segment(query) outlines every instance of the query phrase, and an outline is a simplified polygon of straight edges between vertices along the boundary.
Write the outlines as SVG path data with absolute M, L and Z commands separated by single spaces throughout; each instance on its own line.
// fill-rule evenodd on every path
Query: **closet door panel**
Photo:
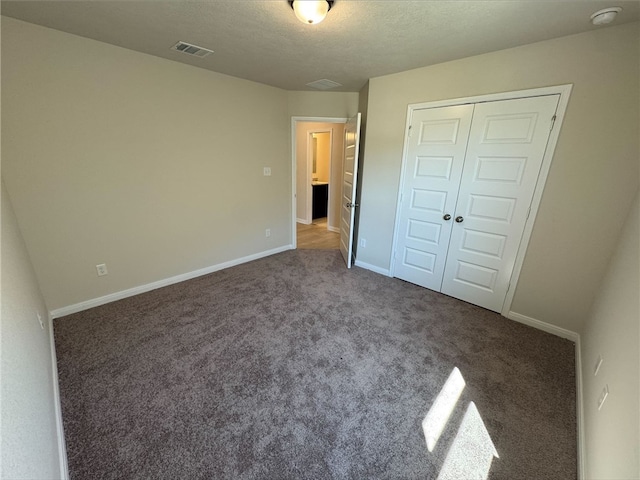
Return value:
M 495 311 L 500 311 L 505 298 L 545 151 L 559 95 L 546 96 L 482 103 L 476 104 L 460 186 L 441 292 Z
M 455 209 L 473 111 L 473 105 L 457 106 L 418 110 L 413 113 L 402 182 L 396 245 L 394 261 L 394 276 L 431 289 L 440 291 L 453 220 L 452 216 Z

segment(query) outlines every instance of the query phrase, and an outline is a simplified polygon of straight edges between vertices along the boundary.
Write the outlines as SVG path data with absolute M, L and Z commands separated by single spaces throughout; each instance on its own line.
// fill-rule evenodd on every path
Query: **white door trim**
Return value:
M 509 287 L 501 311 L 502 316 L 508 316 L 510 311 L 522 267 L 548 175 L 573 85 L 562 85 L 469 97 L 412 104 L 408 105 L 406 118 L 400 180 L 398 192 L 390 270 L 390 276 L 394 277 L 395 259 L 398 237 L 402 190 L 404 179 L 408 144 L 407 140 L 414 110 L 422 109 L 506 100 L 557 94 L 560 96 L 556 113 L 556 120 L 549 137 L 538 179 L 533 195 L 530 214 L 525 224 L 521 242 L 516 256 Z
M 336 117 L 320 117 L 292 116 L 291 118 L 291 200 L 291 245 L 293 249 L 297 249 L 297 240 L 296 225 L 297 221 L 296 214 L 297 207 L 296 202 L 297 179 L 296 156 L 296 150 L 297 146 L 296 139 L 297 122 L 331 123 L 343 124 L 347 122 L 348 118 Z

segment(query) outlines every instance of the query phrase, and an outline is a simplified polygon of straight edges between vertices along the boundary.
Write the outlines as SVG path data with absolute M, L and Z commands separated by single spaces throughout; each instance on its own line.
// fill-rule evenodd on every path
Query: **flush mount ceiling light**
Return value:
M 327 0 L 291 0 L 289 3 L 293 9 L 296 16 L 300 21 L 306 24 L 316 24 L 322 22 L 335 1 Z
M 592 14 L 590 18 L 593 25 L 603 25 L 611 23 L 622 9 L 621 7 L 610 7 L 598 11 Z

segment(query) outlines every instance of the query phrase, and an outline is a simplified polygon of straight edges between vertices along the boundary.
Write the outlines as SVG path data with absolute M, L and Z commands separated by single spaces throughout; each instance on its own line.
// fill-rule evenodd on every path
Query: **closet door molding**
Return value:
M 390 275 L 395 276 L 396 265 L 398 261 L 396 254 L 401 241 L 399 237 L 405 227 L 402 223 L 402 196 L 405 177 L 408 173 L 407 168 L 411 132 L 410 127 L 414 120 L 414 116 L 417 110 L 421 110 L 464 105 L 473 105 L 504 100 L 510 100 L 553 95 L 559 96 L 555 117 L 551 128 L 531 202 L 529 214 L 524 226 L 520 243 L 513 265 L 508 288 L 501 308 L 495 308 L 504 316 L 509 316 L 513 299 L 540 203 L 564 117 L 572 88 L 570 84 L 564 85 L 462 98 L 414 104 L 408 105 L 405 129 L 405 137 L 402 160 L 401 175 L 399 186 Z

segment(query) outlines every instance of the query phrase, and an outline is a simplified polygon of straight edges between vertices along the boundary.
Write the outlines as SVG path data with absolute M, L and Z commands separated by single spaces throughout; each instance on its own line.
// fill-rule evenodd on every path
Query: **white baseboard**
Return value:
M 64 433 L 59 386 L 59 379 L 57 365 L 57 360 L 53 327 L 53 318 L 49 314 L 48 323 L 48 327 L 51 353 L 52 369 L 52 376 L 53 394 L 54 408 L 56 419 L 56 431 L 58 443 L 58 450 L 60 473 L 61 480 L 69 480 L 68 464 L 65 438 Z
M 305 219 L 300 218 L 296 218 L 296 222 L 299 223 L 306 225 L 308 225 L 312 223 L 312 221 L 309 221 Z
M 337 227 L 328 226 L 328 230 L 335 233 L 340 233 L 340 229 Z
M 51 318 L 58 318 L 109 303 L 143 293 L 201 276 L 234 266 L 293 249 L 293 245 L 287 245 L 277 248 L 261 252 L 208 267 L 178 275 L 147 284 L 135 287 L 78 303 L 50 311 Z
M 577 401 L 576 405 L 577 421 L 577 436 L 578 450 L 577 454 L 578 466 L 578 480 L 584 480 L 586 477 L 585 465 L 586 459 L 586 449 L 584 423 L 584 406 L 582 374 L 581 345 L 580 336 L 578 335 L 575 346 L 576 351 L 575 355 L 576 361 L 576 391 Z
M 390 277 L 390 270 L 381 268 L 364 262 L 360 261 L 356 259 L 354 265 L 374 272 L 380 274 Z
M 575 332 L 535 319 L 512 311 L 509 311 L 507 318 L 532 327 L 572 341 L 577 342 L 579 338 L 579 334 Z

